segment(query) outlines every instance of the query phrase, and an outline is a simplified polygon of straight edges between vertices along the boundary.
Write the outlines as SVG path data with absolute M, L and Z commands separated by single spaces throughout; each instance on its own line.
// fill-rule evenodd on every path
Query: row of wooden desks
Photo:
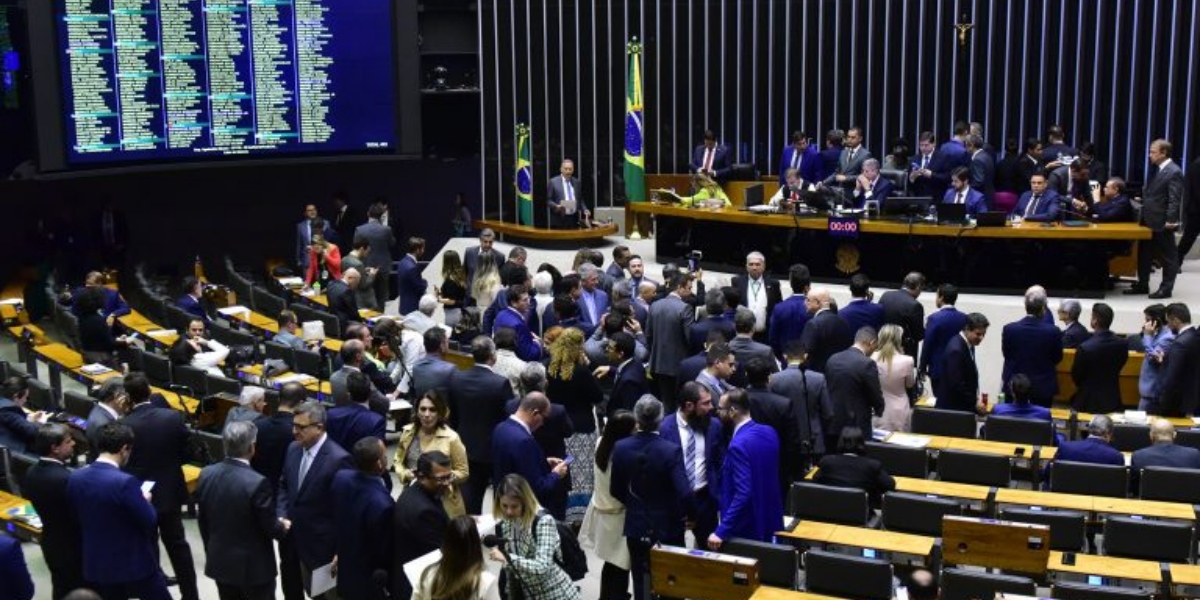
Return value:
M 315 305 L 323 309 L 327 309 L 329 305 L 328 299 L 326 294 L 306 293 L 303 287 L 298 287 L 295 283 L 296 280 L 301 278 L 281 278 L 277 277 L 276 280 L 283 289 L 287 290 L 292 297 L 300 301 Z M 360 309 L 360 315 L 366 318 L 373 318 L 383 315 L 380 312 L 368 309 Z
M 259 336 L 269 340 L 278 334 L 278 320 L 243 307 L 238 307 L 244 310 L 220 310 L 221 314 L 240 327 L 249 329 Z M 343 341 L 336 339 L 326 339 L 322 341 L 322 347 L 334 352 L 340 351 Z M 360 313 L 374 313 L 374 311 L 360 311 Z
M 121 376 L 120 372 L 112 370 L 106 372 L 93 374 L 84 370 L 85 365 L 80 353 L 60 343 L 52 343 L 34 347 L 34 354 L 38 359 L 47 364 L 53 374 L 63 373 L 75 380 L 88 385 L 96 384 L 113 377 Z M 197 399 L 168 390 L 152 386 L 151 391 L 162 394 L 174 409 L 193 415 L 201 403 Z
M 179 332 L 164 328 L 136 310 L 132 310 L 129 314 L 118 317 L 117 321 L 128 330 L 137 333 L 147 344 L 167 349 L 174 345 L 179 338 Z
M 273 389 L 277 389 L 291 381 L 297 381 L 303 385 L 309 394 L 320 399 L 333 399 L 330 381 L 322 381 L 312 376 L 292 373 L 280 373 L 267 380 L 263 380 L 263 364 L 247 365 L 238 368 L 238 378 L 245 382 Z

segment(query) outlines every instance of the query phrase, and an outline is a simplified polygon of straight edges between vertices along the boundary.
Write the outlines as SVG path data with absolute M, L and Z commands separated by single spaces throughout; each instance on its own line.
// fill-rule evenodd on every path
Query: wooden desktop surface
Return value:
M 985 501 L 990 493 L 989 486 L 967 484 L 907 477 L 894 476 L 897 491 L 951 498 L 955 498 L 973 501 Z
M 158 343 L 166 347 L 172 346 L 179 338 L 179 332 L 167 333 L 156 335 L 150 335 L 150 332 L 161 331 L 170 331 L 166 327 L 155 323 L 145 316 L 137 311 L 133 311 L 117 319 L 122 325 L 142 336 L 147 343 Z
M 1196 427 L 1196 423 L 1193 419 L 1184 417 L 1162 417 L 1155 415 L 1147 415 L 1148 420 L 1146 426 L 1155 419 L 1160 418 L 1164 418 L 1171 422 L 1178 429 L 1191 429 Z M 1050 410 L 1052 418 L 1056 421 L 1068 421 L 1070 418 L 1070 409 L 1064 408 L 1054 408 Z M 1086 427 L 1087 423 L 1095 416 L 1091 413 L 1079 412 L 1076 416 L 1081 429 Z M 1123 413 L 1110 413 L 1110 416 L 1116 415 L 1118 420 L 1123 418 Z
M 313 378 L 304 383 L 305 389 L 310 392 L 319 394 L 328 397 L 332 394 L 330 382 Z M 253 365 L 246 365 L 238 368 L 239 379 L 243 376 L 249 376 L 253 378 L 261 378 L 263 370 L 263 364 L 257 364 Z M 272 380 L 266 384 L 259 384 L 265 387 L 275 387 L 278 382 L 277 379 L 292 374 L 289 372 L 274 374 Z
M 843 598 L 812 593 L 808 592 L 796 591 L 775 587 L 760 585 L 756 591 L 750 596 L 750 600 L 844 600 Z
M 1115 498 L 1030 490 L 1003 488 L 997 491 L 995 499 L 997 504 L 1008 504 L 1045 507 L 1119 515 L 1135 515 L 1156 518 L 1186 521 L 1194 521 L 1196 517 L 1193 507 L 1189 504 L 1146 500 L 1130 498 Z
M 808 521 L 801 521 L 793 531 L 778 531 L 776 536 L 811 542 L 865 548 L 900 554 L 919 556 L 930 556 L 936 538 L 867 528 Z
M 230 320 L 247 326 L 263 334 L 268 338 L 273 337 L 278 333 L 278 324 L 277 320 L 257 312 L 248 310 L 223 315 Z M 332 339 L 327 339 L 322 342 L 322 347 L 335 352 L 340 351 L 342 344 L 342 340 Z
M 1170 573 L 1172 582 L 1177 585 L 1200 586 L 1200 565 L 1193 565 L 1172 563 L 1170 566 Z
M 1019 458 L 1028 459 L 1032 457 L 1034 446 L 1025 444 L 1018 444 L 1006 442 L 921 434 L 900 434 L 904 436 L 917 436 L 930 439 L 925 449 L 940 450 L 950 449 L 975 452 L 994 455 L 1015 456 L 1018 448 L 1022 448 L 1023 453 Z M 1054 457 L 1056 450 L 1053 446 L 1042 446 L 1039 458 L 1043 460 L 1048 460 Z M 883 441 L 893 443 L 893 436 L 897 436 L 897 433 L 892 433 Z
M 1051 550 L 1046 570 L 1050 572 L 1071 573 L 1081 575 L 1093 575 L 1158 583 L 1162 580 L 1160 562 L 1120 558 L 1115 557 L 1076 553 L 1074 565 L 1065 565 L 1062 561 L 1063 552 Z
M 1091 496 L 1022 489 L 1003 488 L 997 490 L 995 500 L 997 504 L 1008 504 L 1074 510 L 1089 512 L 1093 510 L 1095 497 Z
M 93 383 L 98 383 L 110 378 L 122 376 L 120 372 L 114 371 L 93 375 L 84 372 L 80 369 L 84 364 L 82 357 L 78 352 L 60 343 L 53 343 L 35 347 L 35 353 L 45 361 L 69 373 L 76 378 Z M 199 403 L 197 399 L 155 386 L 151 386 L 152 393 L 160 393 L 174 409 L 190 414 L 197 410 Z

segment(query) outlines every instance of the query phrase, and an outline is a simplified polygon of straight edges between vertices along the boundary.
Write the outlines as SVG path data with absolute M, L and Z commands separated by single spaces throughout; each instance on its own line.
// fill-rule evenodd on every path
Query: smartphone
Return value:
M 1105 577 L 1099 576 L 1089 575 L 1087 579 L 1087 584 L 1094 586 L 1103 586 L 1107 585 L 1107 581 Z
M 872 559 L 877 558 L 877 551 L 873 549 L 862 549 L 862 556 L 865 558 L 870 558 Z
M 1076 564 L 1076 554 L 1073 552 L 1064 552 L 1062 556 L 1062 564 L 1065 565 L 1071 566 Z
M 575 458 L 575 457 L 571 455 L 567 455 L 564 459 L 563 462 L 568 465 L 572 464 L 574 462 Z

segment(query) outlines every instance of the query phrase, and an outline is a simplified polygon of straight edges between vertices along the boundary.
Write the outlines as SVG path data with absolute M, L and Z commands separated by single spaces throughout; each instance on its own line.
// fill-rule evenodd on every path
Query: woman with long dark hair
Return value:
M 601 574 L 600 600 L 625 600 L 629 582 L 630 556 L 624 534 L 625 506 L 610 494 L 610 461 L 613 450 L 617 442 L 633 434 L 636 427 L 636 420 L 632 412 L 618 409 L 607 422 L 595 453 L 594 484 L 592 498 L 584 518 L 580 533 L 580 542 L 584 547 L 592 549 L 604 562 Z
M 467 305 L 467 275 L 461 259 L 458 253 L 452 250 L 447 250 L 443 253 L 442 270 L 443 282 L 440 288 L 435 288 L 445 313 L 445 324 L 450 327 L 454 327 L 461 319 L 462 309 Z
M 451 520 L 447 526 L 440 551 L 442 556 L 439 561 L 425 568 L 420 577 L 419 585 L 414 588 L 412 600 L 500 600 L 499 587 L 495 576 L 485 571 L 480 540 L 474 519 L 468 515 L 461 515 Z

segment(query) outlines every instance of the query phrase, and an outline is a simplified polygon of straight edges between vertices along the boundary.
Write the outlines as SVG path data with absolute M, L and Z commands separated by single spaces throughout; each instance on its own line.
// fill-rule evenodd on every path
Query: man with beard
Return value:
M 698 546 L 703 545 L 717 525 L 718 476 L 722 459 L 723 438 L 720 422 L 711 418 L 713 399 L 708 388 L 697 382 L 687 382 L 681 388 L 678 396 L 679 408 L 675 415 L 664 419 L 658 431 L 662 438 L 681 447 L 684 460 L 684 469 L 695 498 L 695 521 L 693 531 Z
M 779 438 L 771 427 L 757 423 L 750 417 L 750 400 L 746 392 L 739 389 L 730 391 L 720 398 L 718 414 L 730 441 L 728 452 L 722 465 L 720 501 L 720 523 L 717 529 L 706 538 L 708 547 L 713 550 L 719 550 L 724 540 L 736 537 L 766 542 L 771 541 L 783 518 L 783 507 L 778 476 L 779 452 Z

